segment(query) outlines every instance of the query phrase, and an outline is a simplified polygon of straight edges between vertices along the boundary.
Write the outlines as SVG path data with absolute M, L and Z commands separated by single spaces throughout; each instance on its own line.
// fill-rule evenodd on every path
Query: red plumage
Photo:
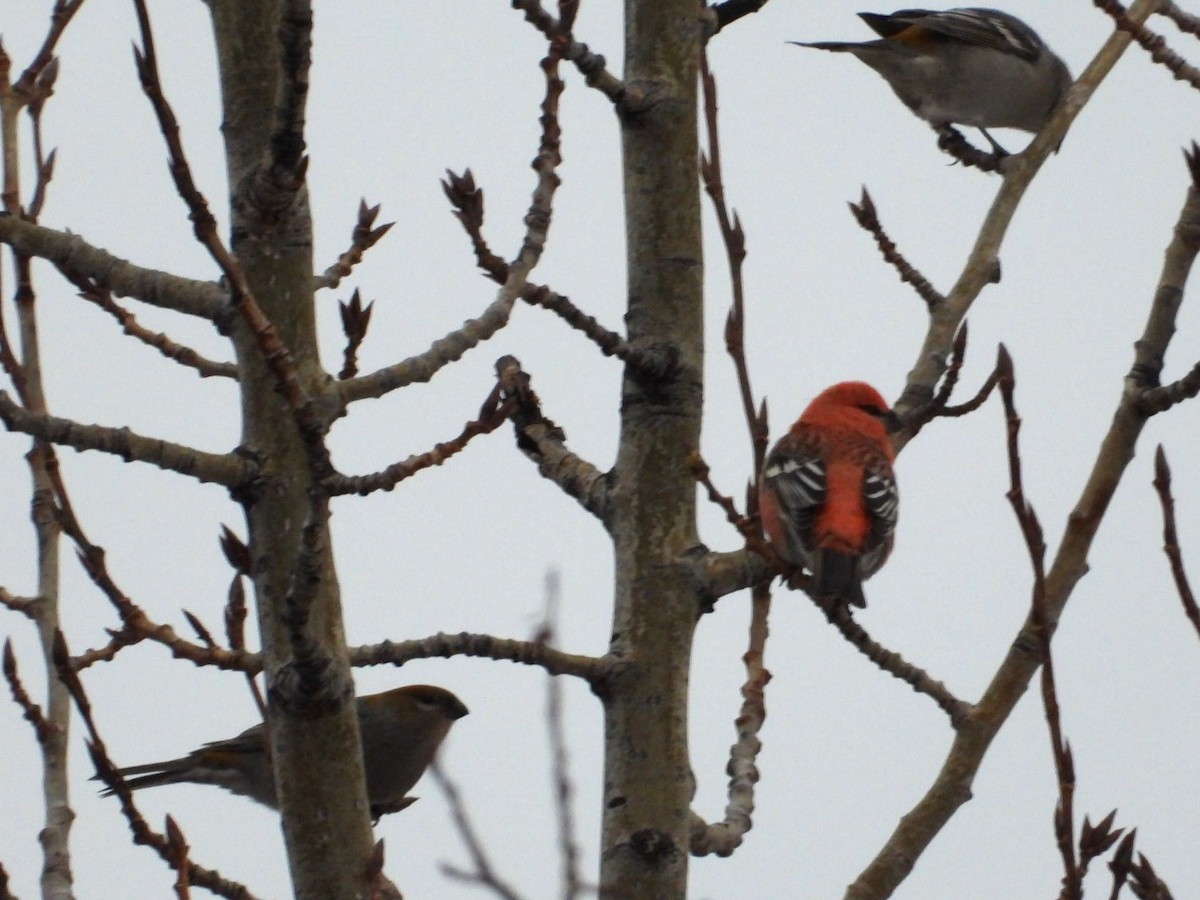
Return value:
M 862 582 L 879 570 L 891 552 L 898 512 L 898 498 L 887 426 L 895 419 L 885 400 L 872 386 L 862 382 L 843 382 L 826 389 L 813 400 L 787 434 L 781 438 L 767 456 L 759 486 L 760 509 L 766 534 L 782 560 L 812 572 L 813 595 L 865 607 Z

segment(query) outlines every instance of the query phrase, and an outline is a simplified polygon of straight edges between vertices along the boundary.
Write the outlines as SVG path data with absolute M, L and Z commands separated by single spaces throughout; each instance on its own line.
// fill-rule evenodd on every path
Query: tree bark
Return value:
M 368 817 L 357 718 L 355 714 L 336 575 L 327 534 L 328 509 L 313 501 L 317 476 L 295 413 L 282 396 L 276 374 L 268 367 L 254 333 L 239 319 L 233 331 L 242 397 L 243 447 L 262 461 L 265 477 L 241 499 L 246 511 L 269 700 L 271 751 L 295 897 L 310 900 L 370 896 L 369 868 L 373 839 Z M 266 204 L 256 179 L 269 158 L 283 73 L 279 32 L 287 4 L 277 0 L 211 0 L 219 59 L 232 219 L 232 249 L 261 308 L 292 355 L 300 385 L 310 398 L 326 395 L 329 388 L 318 357 L 313 296 L 312 228 L 306 187 L 300 185 L 286 205 Z M 328 684 L 334 685 L 335 705 L 307 706 L 286 676 L 294 657 L 286 598 L 296 588 L 306 524 L 315 525 L 324 536 L 310 560 L 316 574 L 305 632 L 328 665 Z
M 690 805 L 694 790 L 687 740 L 687 702 L 691 644 L 700 606 L 695 585 L 683 560 L 698 544 L 695 522 L 696 487 L 687 464 L 688 454 L 698 446 L 703 394 L 702 260 L 698 166 L 696 90 L 701 33 L 698 6 L 691 0 L 626 0 L 626 83 L 645 92 L 648 107 L 622 120 L 628 276 L 628 338 L 633 347 L 664 354 L 675 362 L 667 376 L 652 376 L 629 364 L 623 382 L 620 447 L 615 471 L 611 525 L 616 567 L 614 626 L 610 651 L 618 664 L 606 695 L 605 799 L 601 872 L 603 896 L 683 899 L 687 884 Z

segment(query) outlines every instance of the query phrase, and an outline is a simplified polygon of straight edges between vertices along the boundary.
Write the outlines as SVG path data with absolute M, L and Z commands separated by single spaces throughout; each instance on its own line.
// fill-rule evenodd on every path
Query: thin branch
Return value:
M 150 847 L 168 864 L 172 863 L 173 851 L 167 838 L 151 829 L 134 805 L 131 792 L 108 755 L 93 718 L 90 704 L 78 675 L 73 668 L 65 640 L 59 631 L 54 645 L 54 658 L 59 677 L 71 695 L 90 736 L 87 746 L 99 779 L 118 797 L 122 812 L 128 823 L 135 843 Z M 201 887 L 228 900 L 256 900 L 244 885 L 223 878 L 218 872 L 186 861 L 186 870 L 189 883 Z
M 1161 443 L 1155 452 L 1155 475 L 1153 485 L 1159 497 L 1163 515 L 1163 531 L 1164 551 L 1170 563 L 1171 571 L 1186 615 L 1200 636 L 1200 611 L 1185 570 L 1177 532 L 1174 507 L 1175 505 L 1171 490 L 1171 472 Z
M 879 220 L 875 205 L 866 188 L 863 187 L 859 204 L 849 203 L 849 208 L 858 224 L 873 236 L 885 261 L 896 269 L 903 283 L 911 284 L 931 312 L 945 303 L 945 297 L 933 287 L 929 281 L 899 253 L 894 242 L 888 236 Z
M 567 449 L 565 432 L 542 413 L 539 399 L 532 389 L 530 376 L 521 369 L 520 363 L 514 356 L 504 356 L 496 362 L 496 369 L 505 406 L 512 402 L 510 417 L 513 421 L 518 448 L 537 464 L 539 473 L 556 484 L 584 508 L 603 522 L 607 519 L 610 501 L 608 475 Z
M 2 669 L 14 701 L 21 709 L 24 717 L 33 727 L 38 743 L 44 748 L 57 730 L 53 723 L 47 718 L 38 704 L 33 701 L 21 682 L 17 664 L 10 638 L 6 638 L 4 643 Z
M 974 711 L 972 705 L 958 698 L 946 688 L 943 682 L 935 680 L 922 669 L 908 662 L 899 654 L 884 647 L 874 640 L 854 618 L 844 603 L 825 604 L 814 601 L 826 617 L 837 629 L 843 637 L 879 668 L 906 683 L 916 692 L 927 695 L 947 714 L 956 730 L 962 728 Z
M 357 353 L 368 331 L 374 303 L 368 303 L 364 308 L 357 288 L 348 303 L 339 301 L 339 310 L 344 334 L 348 340 L 343 354 L 344 360 L 342 369 L 337 376 L 343 381 L 358 374 Z
M 1178 29 L 1184 33 L 1200 37 L 1200 17 L 1182 10 L 1174 0 L 1160 0 L 1160 6 L 1158 13 L 1172 20 Z
M 1075 858 L 1073 802 L 1076 782 L 1072 753 L 1063 736 L 1052 653 L 1052 640 L 1057 624 L 1051 615 L 1047 602 L 1044 564 L 1046 549 L 1042 530 L 1036 514 L 1024 495 L 1019 440 L 1021 421 L 1014 405 L 1015 376 L 1010 365 L 999 385 L 1005 413 L 1010 483 L 1007 497 L 1013 509 L 1029 554 L 1034 576 L 1029 619 L 1040 650 L 1042 699 L 1050 735 L 1059 796 L 1054 815 L 1054 831 L 1064 870 L 1060 900 L 1083 900 L 1082 872 Z
M 732 289 L 732 304 L 725 324 L 725 345 L 734 365 L 751 444 L 753 480 L 755 484 L 760 476 L 768 445 L 769 429 L 766 402 L 755 403 L 745 351 L 744 338 L 746 317 L 743 266 L 746 255 L 745 233 L 737 213 L 729 209 L 725 195 L 722 172 L 718 120 L 718 97 L 716 81 L 709 67 L 706 51 L 701 48 L 700 66 L 708 149 L 708 155 L 701 153 L 700 170 L 705 189 L 712 201 L 726 253 Z M 747 501 L 747 516 L 754 517 L 757 513 L 757 491 L 749 490 Z
M 368 375 L 339 382 L 336 387 L 340 400 L 345 403 L 368 398 L 377 398 L 411 383 L 428 381 L 443 368 L 492 336 L 507 324 L 515 301 L 527 285 L 529 276 L 539 261 L 546 242 L 552 215 L 552 200 L 560 181 L 556 170 L 561 161 L 560 147 L 561 131 L 558 121 L 558 104 L 564 85 L 558 76 L 556 48 L 552 44 L 551 51 L 541 64 L 546 80 L 546 91 L 541 107 L 540 121 L 542 128 L 538 153 L 531 165 L 538 177 L 525 219 L 526 229 L 520 250 L 512 263 L 508 264 L 504 282 L 497 296 L 480 317 L 470 320 L 438 340 L 425 352 Z
M 569 756 L 563 719 L 561 682 L 551 675 L 547 681 L 546 718 L 551 754 L 560 861 L 562 868 L 562 900 L 576 900 L 583 885 L 579 872 L 579 848 L 575 836 L 573 809 L 574 790 L 569 771 Z M 536 639 L 539 643 L 550 645 L 554 638 L 560 601 L 561 586 L 558 572 L 553 569 L 547 572 L 545 580 L 545 599 L 546 607 L 543 625 Z
M 380 205 L 368 207 L 365 199 L 361 199 L 349 249 L 343 252 L 335 263 L 326 269 L 324 273 L 314 279 L 315 288 L 336 288 L 342 280 L 350 275 L 353 269 L 362 259 L 366 251 L 375 245 L 394 226 L 393 221 L 374 228 L 374 223 L 380 210 Z
M 26 434 L 54 444 L 69 446 L 77 450 L 94 450 L 118 456 L 127 461 L 144 462 L 165 470 L 177 472 L 204 482 L 210 482 L 229 487 L 244 485 L 255 477 L 258 467 L 249 460 L 233 454 L 213 454 L 182 445 L 136 434 L 127 428 L 115 428 L 97 425 L 85 425 L 66 419 L 31 412 L 12 400 L 7 392 L 0 390 L 0 418 L 9 430 Z
M 464 633 L 454 634 L 439 633 L 422 639 L 399 642 L 386 641 L 379 644 L 350 648 L 350 664 L 356 667 L 382 665 L 400 666 L 417 659 L 446 658 L 465 656 L 512 662 L 542 668 L 551 675 L 565 675 L 581 678 L 596 690 L 600 689 L 608 678 L 612 663 L 609 658 L 567 653 L 537 642 L 500 638 L 492 635 Z
M 654 357 L 632 346 L 618 333 L 605 328 L 593 317 L 585 313 L 577 307 L 565 296 L 557 293 L 544 286 L 527 284 L 520 294 L 521 298 L 531 305 L 540 307 L 555 313 L 574 329 L 579 331 L 595 343 L 604 355 L 615 357 L 645 371 L 652 363 Z
M 1141 48 L 1149 53 L 1151 60 L 1171 71 L 1175 79 L 1187 82 L 1194 88 L 1200 89 L 1200 69 L 1187 64 L 1186 60 L 1167 45 L 1165 38 L 1148 28 L 1143 21 L 1135 21 L 1123 5 L 1115 0 L 1093 0 L 1093 4 L 1112 17 L 1118 29 L 1131 35 Z
M 87 279 L 72 280 L 80 290 L 80 297 L 94 304 L 109 314 L 121 324 L 124 333 L 157 350 L 163 356 L 184 366 L 195 369 L 202 378 L 212 377 L 239 378 L 235 363 L 210 360 L 202 356 L 191 348 L 174 341 L 162 332 L 154 332 L 140 325 L 134 315 L 114 301 L 110 292 Z
M 87 279 L 121 297 L 130 297 L 150 305 L 214 321 L 219 321 L 228 301 L 228 293 L 216 282 L 190 279 L 139 266 L 93 246 L 77 235 L 40 226 L 11 215 L 0 215 L 0 242 L 9 245 L 18 254 L 47 260 L 68 277 Z
M 351 494 L 365 495 L 379 490 L 391 491 L 402 481 L 423 470 L 441 464 L 464 449 L 473 438 L 493 432 L 503 425 L 516 407 L 516 401 L 512 398 L 502 401 L 500 397 L 500 388 L 498 384 L 491 392 L 480 409 L 479 418 L 468 422 L 458 436 L 445 443 L 437 443 L 433 449 L 392 464 L 380 472 L 356 476 L 336 475 L 325 480 L 324 487 L 333 496 Z
M 444 875 L 457 880 L 486 888 L 505 900 L 521 900 L 520 895 L 497 875 L 468 816 L 460 793 L 456 785 L 443 771 L 435 759 L 429 766 L 429 771 L 445 797 L 458 832 L 467 848 L 474 871 L 467 871 L 443 862 L 440 867 Z
M 563 23 L 556 19 L 543 9 L 539 0 L 512 0 L 512 6 L 524 13 L 525 19 L 537 28 L 557 50 L 561 59 L 571 63 L 584 75 L 586 84 L 600 91 L 613 103 L 618 113 L 625 115 L 635 115 L 645 107 L 647 99 L 640 89 L 630 87 L 606 69 L 607 62 L 603 56 L 592 52 L 587 45 L 574 39 L 568 24 L 564 29 Z
M 275 327 L 265 315 L 255 298 L 240 264 L 219 237 L 215 220 L 204 196 L 196 185 L 183 147 L 177 120 L 162 90 L 152 32 L 145 0 L 134 0 L 143 47 L 134 51 L 139 79 L 155 113 L 168 150 L 170 172 L 178 193 L 188 208 L 195 236 L 221 271 L 230 290 L 230 302 L 254 335 L 265 362 L 275 376 L 282 393 L 296 417 L 302 432 L 311 432 L 316 425 L 303 421 L 303 413 L 309 409 L 309 396 L 300 384 L 296 365 L 290 351 L 282 342 Z M 312 442 L 306 440 L 306 446 L 312 451 Z
M 763 582 L 754 587 L 752 594 L 749 646 L 743 657 L 747 678 L 741 689 L 743 701 L 735 723 L 738 738 L 731 748 L 727 769 L 730 779 L 724 821 L 706 825 L 695 816 L 690 839 L 690 853 L 697 856 L 713 854 L 727 858 L 739 847 L 752 826 L 751 817 L 755 807 L 753 789 L 761 776 L 755 762 L 763 746 L 758 736 L 766 719 L 765 688 L 772 675 L 764 666 L 765 643 L 769 633 L 768 621 L 771 603 L 770 583 Z
M 36 620 L 37 616 L 38 597 L 20 597 L 12 594 L 6 589 L 0 586 L 0 605 L 24 615 L 28 618 Z

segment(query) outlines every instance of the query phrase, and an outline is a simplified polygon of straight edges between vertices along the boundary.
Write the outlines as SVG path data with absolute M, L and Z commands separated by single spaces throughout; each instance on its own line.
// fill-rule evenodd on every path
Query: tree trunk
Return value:
M 703 397 L 702 259 L 698 167 L 696 91 L 700 37 L 699 8 L 693 0 L 626 0 L 626 81 L 649 97 L 648 108 L 622 121 L 629 288 L 627 322 L 630 342 L 674 361 L 665 377 L 627 366 L 623 386 L 620 439 L 610 525 L 615 545 L 616 591 L 611 652 L 620 663 L 606 698 L 606 760 L 601 880 L 605 897 L 684 898 L 687 886 L 689 814 L 694 785 L 688 755 L 687 708 L 690 651 L 700 603 L 685 563 L 686 553 L 698 545 L 695 523 L 696 487 L 686 460 L 698 445 Z
M 264 478 L 242 501 L 246 512 L 269 699 L 271 750 L 295 897 L 305 900 L 364 897 L 370 894 L 369 862 L 373 839 L 368 817 L 357 720 L 350 692 L 344 692 L 335 708 L 308 709 L 279 684 L 294 656 L 285 600 L 295 585 L 305 525 L 311 522 L 323 533 L 322 547 L 312 555 L 318 573 L 305 633 L 328 662 L 330 684 L 351 686 L 339 594 L 327 532 L 328 512 L 313 522 L 316 505 L 311 500 L 316 478 L 295 414 L 284 399 L 253 332 L 240 320 L 233 323 L 242 401 L 244 448 L 264 463 Z M 273 0 L 211 0 L 219 59 L 232 216 L 232 247 L 257 302 L 292 355 L 301 388 L 312 398 L 328 390 L 317 352 L 313 294 L 312 228 L 306 187 L 291 193 L 288 204 L 272 207 L 255 181 L 271 149 L 278 95 L 283 75 L 279 34 L 285 8 L 304 6 Z

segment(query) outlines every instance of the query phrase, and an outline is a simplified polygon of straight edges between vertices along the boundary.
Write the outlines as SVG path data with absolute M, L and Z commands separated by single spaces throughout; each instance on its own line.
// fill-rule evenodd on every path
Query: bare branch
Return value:
M 1159 13 L 1172 20 L 1179 30 L 1187 34 L 1200 35 L 1200 17 L 1182 10 L 1174 0 L 1160 0 Z
M 505 900 L 521 900 L 520 895 L 497 875 L 467 814 L 464 803 L 456 785 L 443 771 L 439 763 L 434 759 L 428 770 L 445 796 L 458 832 L 468 850 L 474 871 L 463 870 L 446 863 L 441 864 L 442 873 L 449 877 L 486 888 Z
M 388 466 L 385 470 L 367 475 L 355 476 L 336 475 L 325 480 L 324 487 L 333 496 L 354 493 L 364 495 L 380 490 L 391 491 L 403 480 L 427 468 L 440 465 L 453 456 L 462 451 L 473 438 L 493 432 L 505 423 L 516 406 L 516 401 L 511 398 L 501 402 L 499 384 L 491 392 L 481 408 L 479 418 L 468 422 L 458 436 L 445 443 L 439 443 L 431 450 L 411 456 L 406 459 Z
M 700 170 L 705 189 L 712 201 L 725 247 L 733 297 L 725 328 L 725 345 L 734 365 L 751 445 L 753 478 L 756 484 L 761 472 L 767 449 L 769 433 L 765 402 L 757 404 L 754 398 L 744 344 L 744 336 L 746 317 L 743 266 L 746 255 L 744 230 L 736 211 L 731 212 L 727 205 L 723 182 L 718 122 L 718 97 L 716 81 L 710 70 L 706 52 L 701 48 L 700 66 L 708 147 L 708 155 L 701 153 Z M 747 516 L 754 517 L 757 513 L 757 491 L 749 491 L 747 502 Z
M 340 284 L 341 280 L 349 276 L 354 268 L 362 259 L 366 251 L 372 247 L 393 227 L 394 223 L 387 223 L 374 228 L 374 222 L 380 210 L 380 205 L 368 207 L 364 198 L 360 203 L 356 225 L 353 230 L 350 248 L 341 254 L 336 262 L 313 280 L 316 288 L 335 288 Z
M 219 320 L 228 300 L 228 293 L 215 282 L 189 279 L 138 266 L 91 245 L 77 235 L 40 226 L 11 215 L 0 215 L 0 242 L 9 245 L 18 254 L 47 260 L 68 277 L 87 279 L 121 297 L 130 297 L 150 305 L 214 321 Z
M 819 603 L 814 598 L 815 603 L 846 640 L 881 669 L 911 686 L 914 691 L 930 697 L 949 717 L 952 725 L 960 730 L 974 711 L 972 705 L 959 699 L 945 687 L 944 683 L 933 679 L 922 669 L 908 662 L 899 654 L 880 645 L 857 623 L 844 603 Z
M 1112 17 L 1118 29 L 1133 36 L 1138 45 L 1149 53 L 1152 61 L 1166 67 L 1173 75 L 1175 79 L 1185 81 L 1194 88 L 1200 89 L 1200 69 L 1187 64 L 1185 59 L 1170 49 L 1164 38 L 1147 27 L 1143 21 L 1135 21 L 1123 5 L 1115 0 L 1093 0 L 1093 4 Z
M 339 382 L 336 389 L 343 404 L 367 398 L 377 398 L 411 383 L 428 381 L 441 369 L 492 336 L 507 324 L 514 303 L 526 286 L 529 275 L 538 263 L 545 245 L 551 220 L 553 195 L 560 183 L 556 170 L 561 160 L 559 148 L 561 135 L 557 114 L 563 84 L 557 73 L 557 58 L 554 46 L 541 64 L 546 78 L 546 91 L 541 107 L 541 136 L 538 153 L 531 165 L 538 176 L 528 212 L 525 217 L 526 229 L 521 248 L 513 262 L 507 266 L 504 282 L 497 296 L 479 318 L 466 321 L 460 328 L 442 337 L 423 353 L 368 375 Z M 449 183 L 444 182 L 448 195 L 455 204 L 455 177 L 451 173 Z M 464 196 L 474 192 L 473 181 L 461 188 Z M 482 214 L 482 198 L 478 197 L 480 217 Z
M 562 59 L 573 64 L 584 75 L 586 83 L 607 96 L 620 114 L 637 114 L 644 106 L 646 99 L 641 91 L 626 84 L 607 70 L 607 62 L 604 57 L 591 51 L 586 44 L 575 40 L 568 24 L 566 27 L 542 8 L 539 0 L 512 0 L 513 7 L 523 12 L 527 21 L 534 25 L 551 43 Z
M 770 584 L 763 582 L 755 586 L 752 595 L 751 621 L 749 631 L 749 646 L 743 658 L 748 677 L 741 690 L 743 702 L 735 723 L 738 738 L 731 748 L 727 772 L 730 777 L 728 792 L 729 798 L 723 822 L 706 825 L 698 817 L 694 817 L 690 841 L 690 852 L 697 856 L 715 854 L 724 857 L 731 855 L 742 842 L 752 826 L 751 816 L 754 810 L 754 787 L 760 776 L 755 760 L 763 747 L 758 737 L 766 718 L 765 688 L 772 675 L 764 666 L 765 644 L 769 632 L 768 623 L 771 601 Z
M 13 596 L 7 589 L 0 587 L 0 604 L 11 610 L 22 614 L 31 619 L 37 619 L 38 598 Z
M 178 847 L 173 852 L 169 839 L 151 829 L 134 805 L 131 792 L 109 757 L 92 715 L 91 706 L 77 673 L 72 666 L 65 639 L 59 631 L 54 645 L 54 658 L 59 677 L 72 697 L 90 736 L 87 746 L 99 779 L 118 797 L 122 812 L 128 823 L 135 843 L 150 847 L 165 861 L 172 865 L 173 856 L 178 858 Z M 201 887 L 228 900 L 255 900 L 254 896 L 242 885 L 224 878 L 217 872 L 186 861 L 187 882 Z
M 888 236 L 878 218 L 876 207 L 866 188 L 864 186 L 859 204 L 849 203 L 848 205 L 855 219 L 862 228 L 872 234 L 885 261 L 896 269 L 902 282 L 911 284 L 931 312 L 939 306 L 945 303 L 945 297 L 935 289 L 929 281 L 899 253 L 895 245 Z
M 32 725 L 39 744 L 44 747 L 57 729 L 44 713 L 39 705 L 33 701 L 21 682 L 17 664 L 10 638 L 6 638 L 4 643 L 2 669 L 14 701 L 22 710 L 24 718 Z
M 357 288 L 353 293 L 349 303 L 339 302 L 339 309 L 344 333 L 347 339 L 347 344 L 344 351 L 344 365 L 338 376 L 342 380 L 354 377 L 358 373 L 357 360 L 357 352 L 366 335 L 370 322 L 373 306 L 372 302 L 363 307 Z
M 510 355 L 497 360 L 496 367 L 503 399 L 513 402 L 510 415 L 515 427 L 518 448 L 537 464 L 539 473 L 556 484 L 584 508 L 602 521 L 606 521 L 609 505 L 608 475 L 567 449 L 565 432 L 542 413 L 539 400 L 532 389 L 530 376 L 522 371 L 518 360 Z
M 1054 816 L 1054 830 L 1064 870 L 1060 900 L 1083 900 L 1082 872 L 1075 858 L 1073 801 L 1076 783 L 1072 754 L 1063 736 L 1051 646 L 1057 623 L 1052 617 L 1047 603 L 1044 565 L 1046 549 L 1042 529 L 1035 513 L 1024 494 L 1019 442 L 1020 418 L 1016 411 L 1014 399 L 1015 376 L 1010 365 L 998 382 L 1005 411 L 1010 484 L 1007 496 L 1014 511 L 1029 554 L 1034 576 L 1029 620 L 1040 649 L 1041 663 L 1041 690 L 1046 719 L 1048 724 L 1059 792 L 1059 797 Z
M 587 336 L 607 356 L 612 356 L 645 370 L 652 358 L 634 348 L 619 334 L 604 327 L 593 317 L 585 313 L 577 307 L 565 296 L 557 293 L 544 286 L 527 284 L 521 293 L 521 298 L 531 305 L 538 306 L 555 313 L 569 325 Z
M 51 443 L 73 447 L 78 450 L 95 450 L 118 456 L 127 461 L 145 462 L 159 468 L 180 473 L 204 482 L 210 482 L 229 487 L 244 485 L 255 476 L 258 467 L 250 461 L 234 454 L 211 454 L 194 448 L 136 434 L 127 428 L 114 428 L 97 425 L 84 425 L 68 419 L 34 413 L 17 404 L 5 391 L 0 390 L 0 418 L 11 431 L 20 432 Z
M 383 665 L 400 666 L 415 659 L 448 658 L 459 656 L 476 657 L 540 667 L 550 674 L 580 677 L 598 690 L 607 679 L 611 664 L 608 658 L 566 653 L 537 642 L 498 638 L 492 635 L 465 633 L 456 634 L 439 633 L 422 639 L 362 646 L 349 649 L 351 664 L 356 667 Z
M 1153 483 L 1160 500 L 1163 514 L 1163 531 L 1164 551 L 1170 563 L 1171 571 L 1186 615 L 1200 636 L 1200 611 L 1185 570 L 1177 532 L 1174 507 L 1174 499 L 1171 492 L 1171 472 L 1161 443 L 1155 452 L 1155 476 Z
M 145 0 L 134 0 L 143 46 L 141 50 L 135 49 L 135 59 L 141 85 L 155 112 L 168 150 L 170 170 L 176 189 L 188 208 L 195 236 L 220 269 L 230 289 L 230 302 L 254 335 L 265 362 L 275 376 L 282 393 L 296 417 L 302 432 L 311 433 L 312 425 L 303 420 L 309 401 L 307 393 L 300 384 L 295 363 L 290 351 L 280 340 L 277 329 L 266 317 L 254 296 L 241 265 L 225 245 L 217 233 L 216 221 L 209 209 L 208 202 L 195 183 L 182 143 L 177 120 L 163 93 L 158 71 L 155 47 Z M 310 453 L 314 450 L 312 441 L 305 441 Z
M 190 348 L 174 341 L 162 332 L 155 333 L 140 325 L 133 314 L 119 305 L 113 300 L 110 292 L 85 279 L 74 281 L 80 289 L 80 296 L 111 315 L 121 324 L 124 333 L 159 351 L 161 355 L 184 366 L 195 369 L 202 378 L 210 377 L 239 378 L 235 363 L 209 360 Z

